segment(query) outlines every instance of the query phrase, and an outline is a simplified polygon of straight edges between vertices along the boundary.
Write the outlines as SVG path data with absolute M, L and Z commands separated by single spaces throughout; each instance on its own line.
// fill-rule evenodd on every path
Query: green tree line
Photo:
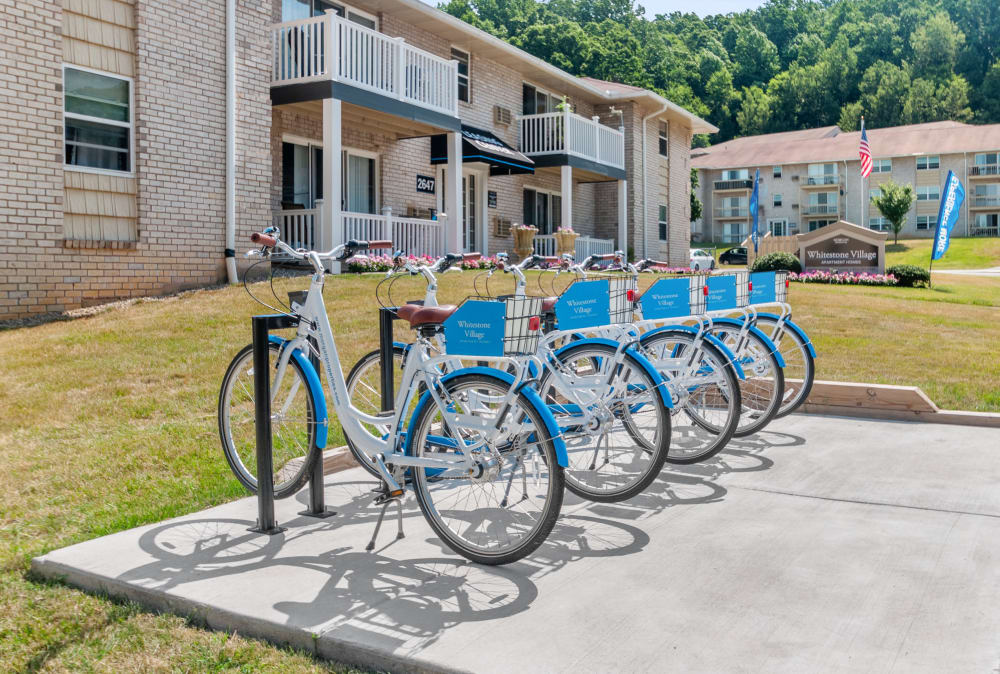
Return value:
M 952 119 L 980 123 L 1000 123 L 1000 2 L 996 0 L 769 0 L 759 9 L 701 18 L 691 13 L 674 13 L 647 18 L 644 9 L 632 0 L 451 0 L 440 8 L 573 74 L 613 80 L 654 90 L 720 127 L 717 135 L 695 138 L 698 145 L 724 141 L 734 137 L 839 124 L 843 130 L 857 130 L 863 113 L 870 128 Z

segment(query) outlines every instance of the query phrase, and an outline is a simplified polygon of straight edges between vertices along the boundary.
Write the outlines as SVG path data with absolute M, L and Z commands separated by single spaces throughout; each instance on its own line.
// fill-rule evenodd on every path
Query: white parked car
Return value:
M 690 258 L 689 265 L 692 270 L 696 271 L 711 270 L 715 268 L 715 258 L 708 252 L 701 249 L 690 249 Z

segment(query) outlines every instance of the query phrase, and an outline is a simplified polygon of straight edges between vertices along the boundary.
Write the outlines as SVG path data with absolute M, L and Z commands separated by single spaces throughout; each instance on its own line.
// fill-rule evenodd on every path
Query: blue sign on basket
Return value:
M 503 355 L 505 304 L 501 302 L 476 300 L 467 300 L 443 323 L 447 353 L 450 355 L 463 356 L 499 357 Z
M 776 302 L 776 272 L 759 272 L 750 274 L 751 291 L 750 292 L 750 304 L 767 304 Z
M 706 305 L 707 311 L 727 310 L 737 308 L 736 277 L 732 275 L 720 275 L 718 276 L 709 276 L 706 283 L 708 290 Z
M 559 298 L 554 307 L 559 329 L 564 330 L 582 329 L 610 324 L 610 293 L 608 280 L 580 281 L 574 282 Z
M 686 316 L 691 315 L 690 304 L 690 278 L 683 277 L 658 280 L 645 291 L 640 298 L 643 319 L 659 319 Z

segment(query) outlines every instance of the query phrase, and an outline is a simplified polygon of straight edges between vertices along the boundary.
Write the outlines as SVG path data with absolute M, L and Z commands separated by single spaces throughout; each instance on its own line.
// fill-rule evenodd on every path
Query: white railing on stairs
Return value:
M 389 97 L 453 116 L 458 114 L 458 98 L 457 61 L 444 59 L 408 44 L 401 38 L 394 38 L 330 13 L 323 16 L 274 24 L 271 29 L 272 55 L 272 86 L 295 84 L 326 80 L 341 82 Z
M 613 239 L 599 239 L 586 236 L 579 236 L 575 242 L 575 260 L 580 261 L 593 254 L 607 254 L 614 253 L 615 248 Z
M 444 221 L 345 212 L 342 216 L 344 231 L 343 239 L 374 240 L 392 239 L 395 250 L 402 250 L 408 254 L 437 257 L 444 254 Z M 274 214 L 274 224 L 278 226 L 281 238 L 294 248 L 316 249 L 318 243 L 316 234 L 320 213 L 318 209 L 281 210 Z M 388 254 L 390 251 L 380 251 L 379 254 Z
M 555 235 L 535 235 L 533 242 L 534 253 L 538 255 L 547 256 L 555 256 L 557 249 Z

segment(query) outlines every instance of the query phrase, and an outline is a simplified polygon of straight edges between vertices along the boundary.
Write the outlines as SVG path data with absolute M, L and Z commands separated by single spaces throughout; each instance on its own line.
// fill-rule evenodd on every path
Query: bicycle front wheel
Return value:
M 363 356 L 352 368 L 346 379 L 348 394 L 352 405 L 360 411 L 373 416 L 378 415 L 382 408 L 381 357 L 381 350 L 377 349 Z M 354 459 L 373 477 L 381 479 L 380 473 L 372 460 L 345 434 L 346 443 Z M 406 353 L 402 346 L 394 345 L 392 366 L 394 381 L 394 392 L 398 392 L 402 378 L 402 368 Z M 374 435 L 381 436 L 387 434 L 391 429 L 391 423 L 377 426 L 364 424 L 365 428 Z
M 760 431 L 775 417 L 781 404 L 784 388 L 784 374 L 769 344 L 752 332 L 746 333 L 742 340 L 738 327 L 720 326 L 713 329 L 712 333 L 734 352 L 736 356 L 737 366 L 742 368 L 745 378 L 739 382 L 741 393 L 741 410 L 739 422 L 733 437 L 745 437 Z
M 271 407 L 272 453 L 274 497 L 279 499 L 291 496 L 304 486 L 321 454 L 315 443 L 315 405 L 303 371 L 294 359 L 290 359 L 281 380 L 276 380 L 276 369 L 280 355 L 280 345 L 269 343 L 269 376 L 271 376 Z M 231 363 L 224 377 L 218 403 L 218 426 L 224 454 L 235 476 L 251 493 L 257 493 L 257 478 L 253 346 L 248 344 L 237 355 Z
M 552 439 L 547 435 L 541 414 L 521 392 L 506 404 L 510 386 L 502 379 L 478 373 L 459 375 L 442 385 L 447 419 L 436 404 L 424 404 L 408 428 L 413 435 L 410 453 L 415 457 L 450 460 L 454 468 L 411 467 L 416 499 L 429 524 L 448 547 L 475 563 L 494 565 L 514 562 L 533 552 L 551 532 L 561 507 L 564 485 L 563 468 L 558 464 Z M 474 460 L 472 469 L 454 460 L 464 453 Z

